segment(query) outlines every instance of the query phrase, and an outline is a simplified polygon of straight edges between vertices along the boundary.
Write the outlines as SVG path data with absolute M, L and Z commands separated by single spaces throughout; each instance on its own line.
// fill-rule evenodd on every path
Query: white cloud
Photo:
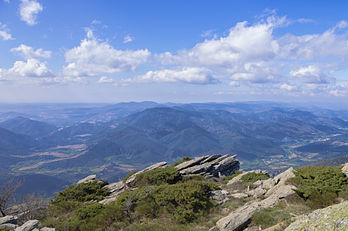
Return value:
M 293 91 L 297 89 L 297 87 L 292 85 L 290 85 L 286 83 L 282 84 L 280 87 L 280 89 L 284 89 L 288 91 Z
M 35 0 L 21 0 L 20 8 L 19 8 L 21 20 L 25 22 L 29 25 L 32 26 L 36 24 L 37 24 L 36 18 L 38 13 L 40 13 L 43 9 L 42 5 L 38 2 Z
M 4 0 L 4 2 L 9 3 L 10 3 L 10 0 Z
M 13 52 L 17 52 L 21 54 L 24 58 L 29 59 L 33 59 L 31 58 L 37 59 L 44 58 L 46 59 L 51 57 L 51 51 L 45 51 L 41 48 L 34 50 L 32 47 L 22 44 L 15 48 L 12 48 L 11 51 Z
M 29 59 L 25 62 L 26 61 L 16 61 L 13 66 L 13 67 L 8 70 L 8 75 L 14 76 L 29 77 L 39 77 L 37 78 L 46 77 L 53 77 L 54 75 L 47 67 L 46 65 L 38 60 L 34 59 Z
M 114 82 L 113 79 L 109 78 L 105 76 L 102 76 L 98 81 L 98 83 L 113 83 Z
M 203 68 L 189 67 L 191 68 L 185 68 L 174 70 L 176 69 L 168 69 L 153 71 L 149 71 L 145 74 L 134 79 L 129 79 L 125 82 L 169 82 L 167 83 L 180 82 L 194 84 L 210 84 L 219 82 L 213 76 L 210 70 Z
M 10 34 L 8 29 L 6 25 L 0 22 L 0 37 L 4 40 L 13 40 L 13 38 L 11 34 Z
M 107 42 L 102 42 L 95 38 L 91 30 L 87 30 L 87 38 L 83 39 L 78 47 L 73 48 L 65 53 L 65 59 L 68 64 L 65 66 L 63 71 L 65 75 L 72 76 L 99 76 L 105 74 L 134 71 L 140 64 L 145 63 L 150 55 L 150 53 L 147 49 L 135 50 L 118 50 L 113 47 Z
M 294 78 L 296 78 L 305 83 L 320 84 L 326 84 L 333 80 L 333 78 L 327 74 L 323 73 L 323 72 L 318 66 L 314 65 L 308 65 L 295 70 L 290 71 L 290 75 Z
M 276 17 L 272 11 L 271 16 L 256 23 L 239 22 L 229 30 L 228 34 L 198 43 L 190 49 L 181 50 L 176 53 L 166 52 L 154 56 L 161 65 L 160 67 L 173 72 L 184 68 L 207 68 L 213 73 L 215 79 L 224 80 L 229 80 L 232 87 L 242 85 L 255 91 L 261 90 L 270 92 L 275 91 L 294 92 L 308 94 L 328 93 L 336 88 L 335 72 L 347 68 L 346 61 L 348 57 L 348 23 L 344 21 L 339 22 L 331 28 L 321 33 L 296 35 L 290 33 L 276 36 L 274 32 L 277 28 L 287 26 L 292 22 L 311 23 L 311 20 L 303 19 L 292 21 L 284 17 Z M 168 79 L 158 77 L 157 73 L 164 74 L 162 69 L 149 72 L 141 77 L 147 79 Z M 227 81 L 219 81 L 223 84 Z
M 129 43 L 134 41 L 134 37 L 130 36 L 131 35 L 126 35 L 123 40 L 123 43 Z

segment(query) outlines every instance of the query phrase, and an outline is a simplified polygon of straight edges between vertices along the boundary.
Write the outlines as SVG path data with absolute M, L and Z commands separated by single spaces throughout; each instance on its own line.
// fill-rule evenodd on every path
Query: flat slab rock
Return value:
M 216 177 L 225 176 L 233 174 L 235 171 L 239 169 L 239 161 L 236 160 L 236 155 L 233 156 L 216 154 L 214 155 L 197 157 L 192 160 L 186 161 L 174 167 L 183 175 L 200 174 L 207 177 L 215 176 Z
M 37 220 L 30 220 L 26 222 L 21 226 L 16 228 L 15 231 L 31 231 L 37 228 L 38 228 L 39 224 L 39 221 Z
M 96 180 L 96 181 L 100 181 L 100 182 L 102 181 L 98 178 L 97 177 L 96 175 L 90 175 L 78 181 L 77 184 L 86 183 L 92 182 Z

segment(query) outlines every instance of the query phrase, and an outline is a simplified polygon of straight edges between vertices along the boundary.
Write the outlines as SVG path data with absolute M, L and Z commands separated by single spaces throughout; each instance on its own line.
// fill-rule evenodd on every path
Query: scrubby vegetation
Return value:
M 305 167 L 295 170 L 295 178 L 289 179 L 288 183 L 295 185 L 297 188 L 296 192 L 299 196 L 305 200 L 307 205 L 313 208 L 322 208 L 332 204 L 336 201 L 339 196 L 347 195 L 348 178 L 342 173 L 341 168 L 343 167 Z
M 72 201 L 83 202 L 89 201 L 96 200 L 96 201 L 101 200 L 109 194 L 108 190 L 107 190 L 102 187 L 106 185 L 106 183 L 104 182 L 92 181 L 94 182 L 90 182 L 76 185 L 76 186 L 73 185 L 69 187 L 65 190 L 61 192 L 59 192 L 57 196 L 53 201 L 52 199 L 52 204 L 58 204 L 62 202 Z
M 217 184 L 207 181 L 201 176 L 196 176 L 188 177 L 183 179 L 174 167 L 168 167 L 157 169 L 142 173 L 136 176 L 134 185 L 138 188 L 122 193 L 113 203 L 106 205 L 99 204 L 97 201 L 104 198 L 109 193 L 104 191 L 100 191 L 102 184 L 94 182 L 72 186 L 60 193 L 56 198 L 52 200 L 47 210 L 47 217 L 42 221 L 44 225 L 57 228 L 59 230 L 87 230 L 105 230 L 108 226 L 112 230 L 145 230 L 149 229 L 154 230 L 164 230 L 159 227 L 166 227 L 150 222 L 153 220 L 166 220 L 175 227 L 181 227 L 181 224 L 185 224 L 193 222 L 209 214 L 215 204 L 210 198 L 210 192 L 219 188 Z M 178 230 L 185 230 L 183 227 Z M 87 197 L 87 192 L 91 193 Z
M 144 172 L 137 175 L 135 180 L 133 184 L 133 186 L 140 186 L 155 185 L 159 185 L 167 183 L 168 184 L 174 184 L 181 180 L 181 176 L 179 172 L 173 167 L 168 167 L 164 168 L 158 168 L 151 171 Z
M 269 179 L 269 176 L 266 175 L 262 173 L 256 173 L 253 172 L 246 174 L 241 177 L 242 182 L 246 185 L 250 185 L 254 183 L 259 180 L 264 180 Z
M 42 220 L 42 224 L 49 227 L 54 227 L 58 230 L 88 231 L 109 230 L 123 230 L 127 231 L 144 230 L 174 230 L 183 231 L 187 230 L 201 231 L 214 226 L 217 220 L 246 203 L 254 199 L 250 197 L 243 199 L 231 199 L 221 206 L 216 206 L 216 202 L 210 198 L 211 191 L 221 188 L 230 190 L 225 184 L 243 172 L 239 171 L 221 181 L 208 180 L 200 175 L 181 176 L 174 166 L 164 167 L 138 174 L 132 184 L 132 190 L 126 191 L 119 195 L 115 201 L 106 205 L 97 202 L 110 194 L 107 190 L 103 189 L 104 183 L 93 182 L 71 186 L 59 194 L 50 203 L 46 211 L 46 217 Z M 294 170 L 295 177 L 288 180 L 286 184 L 291 184 L 297 187 L 296 193 L 281 200 L 279 204 L 272 208 L 262 209 L 253 215 L 249 226 L 262 227 L 262 229 L 277 225 L 276 230 L 283 230 L 292 222 L 292 218 L 303 214 L 307 214 L 317 208 L 325 207 L 339 201 L 339 199 L 348 199 L 348 179 L 341 171 L 341 167 L 305 167 Z M 265 180 L 270 177 L 261 173 L 252 172 L 242 176 L 240 183 L 242 190 L 259 180 Z
M 263 209 L 253 215 L 251 225 L 261 226 L 263 229 L 278 224 L 279 226 L 279 230 L 282 230 L 291 223 L 291 217 L 297 216 L 303 214 L 307 214 L 316 209 L 327 207 L 340 201 L 348 199 L 348 177 L 341 171 L 342 165 L 337 167 L 305 167 L 299 168 L 294 171 L 295 177 L 289 179 L 287 183 L 296 186 L 295 194 L 280 202 L 276 207 Z

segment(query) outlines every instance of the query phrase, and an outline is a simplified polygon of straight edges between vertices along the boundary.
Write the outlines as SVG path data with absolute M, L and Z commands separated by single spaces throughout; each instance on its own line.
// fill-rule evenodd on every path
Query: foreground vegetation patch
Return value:
M 304 199 L 309 206 L 313 208 L 322 208 L 332 204 L 336 201 L 339 196 L 346 197 L 348 194 L 347 188 L 348 184 L 348 179 L 345 175 L 341 170 L 342 167 L 305 167 L 295 170 L 295 177 L 288 180 L 288 183 L 295 185 L 297 187 L 296 192 L 300 197 Z

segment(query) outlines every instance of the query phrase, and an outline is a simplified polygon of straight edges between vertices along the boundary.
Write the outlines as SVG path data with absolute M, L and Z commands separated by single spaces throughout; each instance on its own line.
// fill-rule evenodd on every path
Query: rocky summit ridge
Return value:
M 283 220 L 265 228 L 255 222 L 255 216 L 274 209 L 280 213 L 285 212 L 278 207 L 291 208 L 290 201 L 301 199 L 298 195 L 301 186 L 291 181 L 299 176 L 299 169 L 290 168 L 274 177 L 269 176 L 267 172 L 261 170 L 245 171 L 239 171 L 240 164 L 235 156 L 215 154 L 198 157 L 191 159 L 187 158 L 173 165 L 163 162 L 156 163 L 140 171 L 131 174 L 121 181 L 111 183 L 107 183 L 101 180 L 95 175 L 88 176 L 78 181 L 76 185 L 72 186 L 64 193 L 59 195 L 61 200 L 65 196 L 71 196 L 72 189 L 88 187 L 97 185 L 109 193 L 99 199 L 82 200 L 79 205 L 85 208 L 78 209 L 72 213 L 84 219 L 89 216 L 94 216 L 105 208 L 109 208 L 109 211 L 119 211 L 115 209 L 119 202 L 125 199 L 127 210 L 121 209 L 119 213 L 126 213 L 129 217 L 137 196 L 142 200 L 147 200 L 151 203 L 148 196 L 152 198 L 163 200 L 163 195 L 150 193 L 157 192 L 171 193 L 164 188 L 176 190 L 174 186 L 190 185 L 185 183 L 199 184 L 205 182 L 205 188 L 210 187 L 207 195 L 208 201 L 212 201 L 218 213 L 209 225 L 205 224 L 205 229 L 191 229 L 195 230 L 224 231 L 254 231 L 258 230 L 273 231 L 285 230 L 290 231 L 302 230 L 306 231 L 317 230 L 347 230 L 348 224 L 347 201 L 318 210 L 311 209 L 306 212 L 300 212 L 295 214 L 288 212 L 289 219 Z M 21 225 L 17 225 L 17 216 L 8 216 L 0 218 L 0 231 L 3 226 L 6 230 L 27 231 L 45 231 L 56 230 L 53 228 L 41 228 L 39 220 L 29 220 Z M 140 179 L 145 176 L 158 177 L 157 172 L 166 174 L 172 172 L 175 177 L 179 176 L 180 180 L 175 183 L 153 184 L 142 185 Z M 337 177 L 347 185 L 348 163 L 343 166 L 333 167 L 329 169 L 324 169 L 329 174 L 336 173 L 332 177 Z M 158 230 L 191 230 L 190 228 L 180 229 L 172 228 L 164 229 L 159 228 Z M 109 230 L 138 230 L 126 227 Z M 46 221 L 42 224 L 51 224 L 60 231 L 60 227 Z M 308 169 L 311 175 L 312 170 L 319 172 L 323 169 Z M 140 224 L 148 222 L 152 219 L 145 220 L 141 219 Z M 295 206 L 304 206 L 303 201 L 301 205 L 295 203 Z M 271 219 L 265 216 L 260 219 Z M 238 206 L 230 206 L 237 202 Z M 305 172 L 301 172 L 305 178 Z M 60 201 L 55 199 L 57 204 Z M 251 182 L 247 180 L 253 178 Z M 119 219 L 123 219 L 121 214 Z M 159 209 L 160 207 L 153 207 Z

